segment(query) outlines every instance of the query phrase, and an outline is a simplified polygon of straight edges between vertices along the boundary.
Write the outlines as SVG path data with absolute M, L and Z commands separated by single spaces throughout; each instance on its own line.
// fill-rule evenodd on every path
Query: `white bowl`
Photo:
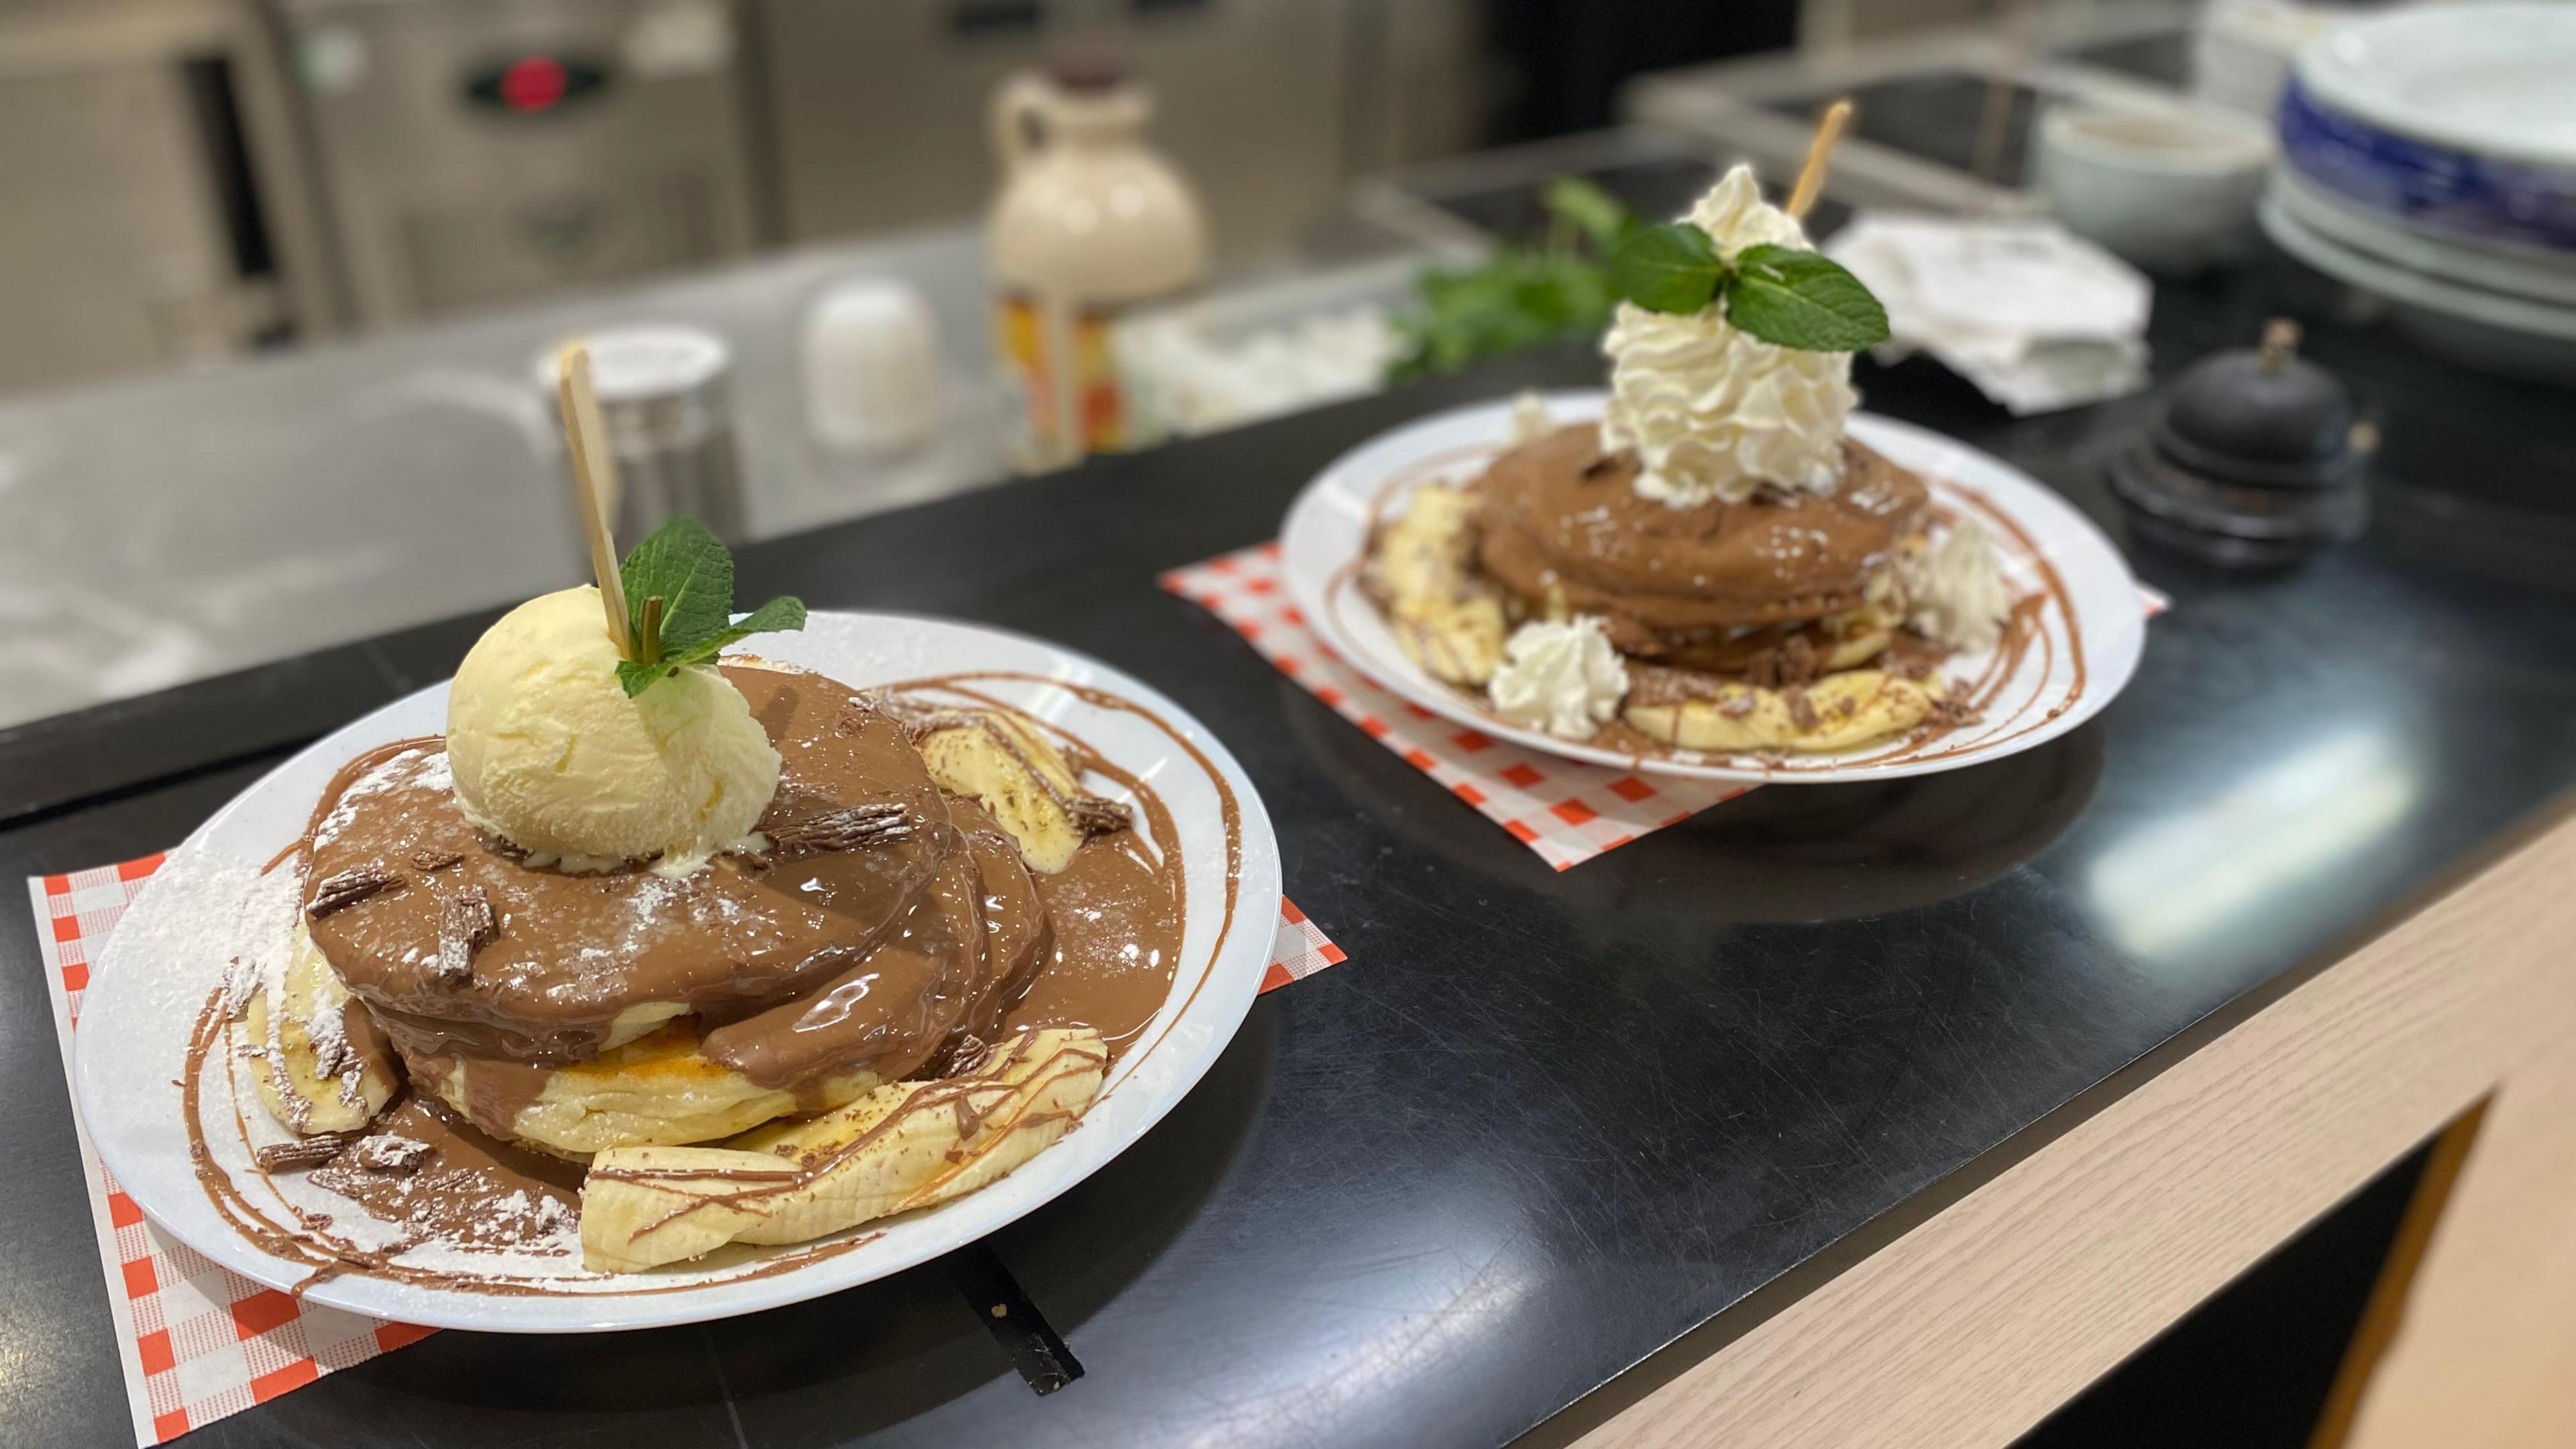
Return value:
M 2254 236 L 2254 214 L 2272 154 L 2272 140 L 2262 125 L 2220 108 L 2086 102 L 2058 106 L 2043 114 L 2033 142 L 2034 173 L 2058 220 L 2127 259 L 2155 270 L 2186 274 L 2247 254 Z

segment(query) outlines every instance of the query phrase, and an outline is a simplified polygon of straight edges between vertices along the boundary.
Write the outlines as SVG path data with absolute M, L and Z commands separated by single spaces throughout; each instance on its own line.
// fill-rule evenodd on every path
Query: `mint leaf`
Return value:
M 754 633 L 802 630 L 806 621 L 806 608 L 800 600 L 792 596 L 781 596 L 764 603 L 725 630 L 736 640 Z
M 647 659 L 620 661 L 617 674 L 626 695 L 631 698 L 681 668 L 712 661 L 722 649 L 754 633 L 802 629 L 806 619 L 805 605 L 791 596 L 772 599 L 737 623 L 732 621 L 733 562 L 723 543 L 694 520 L 676 516 L 628 554 L 621 566 L 620 579 L 627 596 L 630 630 Z M 662 600 L 657 643 L 645 637 L 644 622 L 647 600 Z
M 1682 315 L 1698 311 L 1711 303 L 1729 271 L 1707 233 L 1687 222 L 1673 222 L 1640 230 L 1619 246 L 1611 259 L 1611 274 L 1616 291 L 1627 300 L 1650 311 Z
M 713 662 L 723 650 L 756 633 L 801 630 L 806 622 L 806 610 L 800 599 L 784 595 L 769 601 L 740 620 L 678 648 L 666 647 L 661 659 L 648 663 L 621 661 L 617 674 L 628 698 L 635 697 L 654 682 L 684 668 Z
M 1736 328 L 1767 343 L 1804 350 L 1850 352 L 1873 346 L 1890 336 L 1885 309 L 1861 282 L 1842 266 L 1816 253 L 1777 245 L 1758 245 L 1739 253 L 1736 273 L 1725 285 L 1726 316 Z
M 693 519 L 675 516 L 628 554 L 619 571 L 628 606 L 630 631 L 641 644 L 643 601 L 658 594 L 664 601 L 660 633 L 664 654 L 677 651 L 726 628 L 730 620 L 734 565 L 723 543 Z
M 674 672 L 676 666 L 667 660 L 650 663 L 621 660 L 617 667 L 617 675 L 626 697 L 632 698 L 640 694 L 654 682 Z

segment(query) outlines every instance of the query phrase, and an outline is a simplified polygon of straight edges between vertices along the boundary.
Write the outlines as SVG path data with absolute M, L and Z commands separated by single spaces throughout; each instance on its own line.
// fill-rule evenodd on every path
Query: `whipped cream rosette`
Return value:
M 1620 303 L 1603 348 L 1612 361 L 1611 404 L 1601 428 L 1605 447 L 1634 449 L 1645 466 L 1633 485 L 1640 494 L 1680 507 L 1716 500 L 1743 502 L 1764 484 L 1819 493 L 1830 491 L 1841 474 L 1844 423 L 1857 399 L 1849 383 L 1850 353 L 1780 345 L 1751 335 L 1714 304 L 1686 313 L 1657 312 L 1632 301 Z M 1763 201 L 1750 168 L 1737 166 L 1694 206 L 1685 221 L 1707 235 L 1720 261 L 1730 264 L 1757 245 L 1812 250 L 1798 221 Z

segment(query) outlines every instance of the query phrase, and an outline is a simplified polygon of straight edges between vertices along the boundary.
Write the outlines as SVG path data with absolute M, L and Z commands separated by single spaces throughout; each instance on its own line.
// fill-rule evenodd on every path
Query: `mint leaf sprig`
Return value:
M 1857 351 L 1887 340 L 1890 334 L 1885 308 L 1846 268 L 1812 251 L 1767 244 L 1745 248 L 1729 266 L 1706 231 L 1686 220 L 1645 228 L 1631 235 L 1611 256 L 1611 280 L 1620 297 L 1652 312 L 1690 315 L 1722 300 L 1727 320 L 1746 334 L 1775 345 L 1811 351 Z
M 669 521 L 625 556 L 618 575 L 628 602 L 630 634 L 635 642 L 635 658 L 621 660 L 617 675 L 628 698 L 686 667 L 712 662 L 723 649 L 755 633 L 802 629 L 806 618 L 805 606 L 795 597 L 772 598 L 738 622 L 732 619 L 733 562 L 724 544 L 696 521 L 680 516 Z

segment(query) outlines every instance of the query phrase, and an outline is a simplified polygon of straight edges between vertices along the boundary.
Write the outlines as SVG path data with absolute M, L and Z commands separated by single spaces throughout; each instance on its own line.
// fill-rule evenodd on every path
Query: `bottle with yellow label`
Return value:
M 988 251 L 995 284 L 997 352 L 1005 383 L 1021 395 L 1026 426 L 1021 454 L 1029 467 L 1055 466 L 1090 452 L 1117 449 L 1129 437 L 1108 330 L 1120 311 L 1192 288 L 1205 274 L 1207 230 L 1198 201 L 1181 175 L 1143 140 L 1152 98 L 1114 65 L 1088 61 L 1015 76 L 997 91 L 993 107 L 994 142 L 1004 174 L 988 220 Z

